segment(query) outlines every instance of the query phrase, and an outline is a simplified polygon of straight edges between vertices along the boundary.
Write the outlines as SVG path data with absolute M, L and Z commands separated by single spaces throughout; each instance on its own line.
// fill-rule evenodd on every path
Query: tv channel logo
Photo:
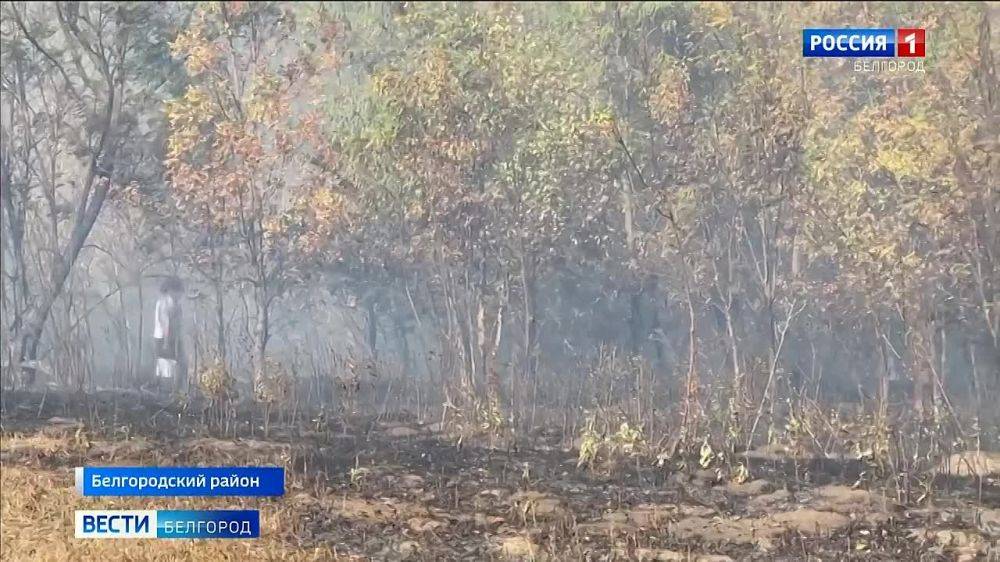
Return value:
M 88 538 L 156 538 L 157 526 L 157 512 L 153 510 L 76 510 L 75 515 L 75 537 L 79 539 Z
M 858 29 L 852 28 L 839 29 L 827 28 L 803 28 L 803 57 L 868 58 L 925 57 L 926 30 L 922 28 L 862 28 Z
M 147 538 L 170 539 L 229 539 L 258 538 L 260 534 L 259 512 L 255 510 L 76 510 L 75 515 L 75 537 L 79 539 L 136 539 Z
M 925 57 L 926 30 L 922 28 L 900 28 L 896 30 L 897 32 L 897 57 L 908 57 L 921 58 Z

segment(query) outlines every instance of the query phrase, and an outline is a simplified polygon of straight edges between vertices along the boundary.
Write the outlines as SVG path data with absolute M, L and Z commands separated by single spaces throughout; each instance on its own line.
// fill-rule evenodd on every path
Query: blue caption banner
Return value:
M 209 539 L 258 538 L 260 534 L 259 514 L 257 510 L 77 510 L 75 514 L 75 537 L 79 539 L 128 538 L 192 539 Z
M 896 56 L 895 33 L 894 29 L 873 29 L 869 28 L 851 29 L 810 28 L 803 30 L 803 57 L 841 57 L 848 58 L 871 57 L 892 57 Z
M 177 539 L 194 538 L 257 538 L 260 534 L 259 512 L 255 510 L 219 510 L 207 511 L 185 510 L 157 510 L 156 532 L 157 538 Z
M 284 494 L 284 469 L 280 467 L 77 467 L 76 472 L 76 487 L 83 496 L 280 496 Z

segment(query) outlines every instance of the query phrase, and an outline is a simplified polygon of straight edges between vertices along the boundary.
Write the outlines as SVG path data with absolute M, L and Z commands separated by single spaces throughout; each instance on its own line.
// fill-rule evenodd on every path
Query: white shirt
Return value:
M 153 337 L 157 339 L 165 339 L 168 335 L 170 331 L 170 318 L 173 312 L 175 305 L 174 299 L 170 295 L 162 294 L 156 302 L 154 320 L 154 326 Z

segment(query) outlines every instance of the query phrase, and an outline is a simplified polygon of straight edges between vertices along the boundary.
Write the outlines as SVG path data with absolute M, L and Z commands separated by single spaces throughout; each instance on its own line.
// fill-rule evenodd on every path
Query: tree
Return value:
M 10 323 L 6 328 L 15 347 L 13 364 L 22 366 L 24 384 L 34 379 L 35 361 L 47 321 L 107 200 L 137 175 L 137 167 L 156 146 L 156 129 L 149 126 L 151 106 L 171 77 L 169 65 L 164 65 L 163 45 L 171 12 L 149 4 L 61 3 L 28 4 L 7 2 L 2 5 L 3 56 L 2 196 L 6 245 L 4 249 L 12 291 L 9 298 Z M 25 256 L 41 256 L 37 264 L 28 263 Z M 33 225 L 46 225 L 34 233 Z M 150 78 L 159 74 L 156 84 Z
M 597 252 L 606 232 L 593 206 L 609 200 L 606 170 L 612 137 L 605 105 L 594 95 L 596 69 L 576 42 L 567 42 L 569 25 L 550 25 L 519 7 L 443 6 L 417 5 L 396 20 L 404 48 L 388 53 L 372 74 L 370 98 L 361 122 L 347 118 L 339 120 L 355 183 L 365 187 L 362 198 L 373 220 L 396 225 L 391 236 L 410 241 L 406 257 L 438 272 L 447 305 L 447 340 L 460 341 L 463 363 L 462 384 L 471 391 L 485 384 L 486 401 L 495 412 L 500 403 L 500 377 L 497 357 L 506 338 L 508 318 L 519 312 L 522 326 L 519 345 L 522 373 L 532 378 L 537 364 L 536 282 L 549 264 L 567 260 L 556 248 L 574 247 Z
M 336 181 L 336 157 L 330 144 L 323 140 L 317 114 L 309 108 L 313 91 L 332 61 L 314 58 L 318 47 L 331 48 L 329 39 L 310 48 L 290 48 L 294 16 L 272 5 L 234 2 L 199 6 L 192 21 L 171 46 L 175 55 L 184 58 L 190 84 L 182 96 L 168 104 L 170 135 L 165 161 L 174 199 L 181 215 L 201 237 L 201 260 L 217 273 L 234 266 L 238 269 L 231 279 L 252 289 L 255 319 L 252 329 L 255 373 L 264 372 L 272 305 L 302 274 L 303 259 L 329 248 L 347 210 L 341 184 Z M 238 258 L 222 262 L 227 251 L 235 251 Z M 221 274 L 212 279 L 221 288 Z

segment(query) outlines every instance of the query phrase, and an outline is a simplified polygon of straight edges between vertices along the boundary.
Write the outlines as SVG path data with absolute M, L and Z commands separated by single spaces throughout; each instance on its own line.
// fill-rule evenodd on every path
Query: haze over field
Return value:
M 0 147 L 4 530 L 24 539 L 3 542 L 3 558 L 72 558 L 78 543 L 66 542 L 61 555 L 30 551 L 33 519 L 11 513 L 55 513 L 46 501 L 13 498 L 8 489 L 46 489 L 70 462 L 153 462 L 279 459 L 315 497 L 281 507 L 298 524 L 252 546 L 225 547 L 211 556 L 327 556 L 478 558 L 500 556 L 578 559 L 584 555 L 655 559 L 659 550 L 752 559 L 756 548 L 780 556 L 906 558 L 921 550 L 952 558 L 987 556 L 1000 531 L 1000 410 L 1000 97 L 996 3 L 335 3 L 229 2 L 219 3 L 3 2 L 0 8 Z M 863 69 L 849 59 L 803 59 L 802 30 L 810 27 L 926 28 L 924 71 Z M 168 396 L 154 394 L 154 314 L 162 283 L 173 276 L 182 280 L 179 383 Z M 315 530 L 307 511 L 342 500 L 358 502 Z M 378 508 L 378 493 L 401 500 L 402 523 Z M 200 556 L 149 544 L 139 557 Z M 385 542 L 355 542 L 345 519 Z M 719 517 L 734 522 L 706 535 L 693 529 Z M 596 484 L 622 490 L 613 502 Z M 705 488 L 696 502 L 678 490 Z M 676 528 L 661 533 L 662 511 Z M 943 541 L 937 531 L 969 535 Z

